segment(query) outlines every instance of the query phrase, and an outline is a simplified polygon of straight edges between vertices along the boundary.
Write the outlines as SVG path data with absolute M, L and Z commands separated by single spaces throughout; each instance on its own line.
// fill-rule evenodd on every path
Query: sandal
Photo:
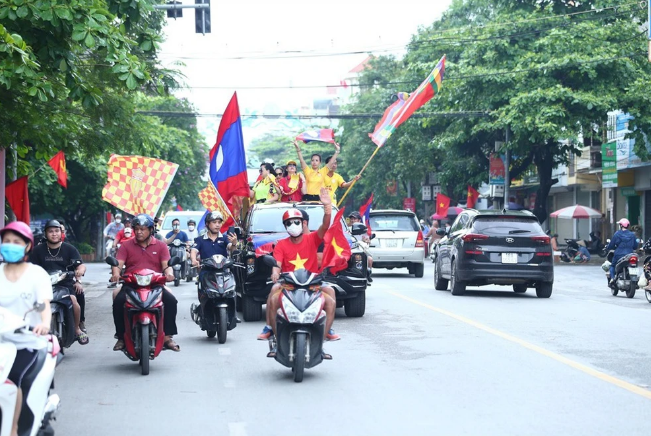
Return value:
M 275 347 L 272 350 L 267 353 L 266 357 L 271 358 L 275 358 L 276 356 L 277 351 Z
M 75 339 L 82 345 L 85 345 L 89 343 L 89 338 L 87 334 L 82 331 L 80 334 L 76 335 Z
M 173 351 L 178 352 L 180 351 L 180 347 L 179 345 L 175 343 L 173 339 L 170 339 L 166 341 L 165 340 L 164 345 L 165 349 L 168 349 Z
M 114 346 L 113 349 L 113 351 L 122 351 L 124 348 L 125 344 L 123 340 L 118 340 Z
M 329 354 L 324 351 L 322 351 L 321 355 L 323 360 L 333 360 L 332 355 Z

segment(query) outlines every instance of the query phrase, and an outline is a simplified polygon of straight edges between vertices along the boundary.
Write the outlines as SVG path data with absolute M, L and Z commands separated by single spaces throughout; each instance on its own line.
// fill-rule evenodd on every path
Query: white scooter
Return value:
M 23 403 L 19 425 L 18 436 L 54 436 L 54 431 L 50 424 L 60 404 L 60 400 L 57 394 L 49 394 L 51 388 L 60 347 L 58 342 L 52 334 L 38 338 L 48 345 L 38 350 L 36 362 L 28 372 L 24 375 L 22 383 L 23 393 Z M 20 334 L 33 335 L 25 321 L 8 310 L 0 306 L 0 436 L 10 436 L 12 429 L 16 404 L 17 388 L 8 378 L 9 373 L 13 365 L 17 351 L 15 344 L 4 337 L 14 334 Z M 41 311 L 45 308 L 44 304 L 36 304 L 33 311 Z

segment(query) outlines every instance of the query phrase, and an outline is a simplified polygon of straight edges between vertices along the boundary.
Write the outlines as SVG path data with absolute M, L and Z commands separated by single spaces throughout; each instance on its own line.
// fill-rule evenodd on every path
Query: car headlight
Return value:
M 309 324 L 314 323 L 321 311 L 321 300 L 319 299 L 312 303 L 304 312 L 300 312 L 287 297 L 283 295 L 282 298 L 282 307 L 288 321 L 292 323 Z
M 138 285 L 143 287 L 151 285 L 151 281 L 153 277 L 153 274 L 146 275 L 142 275 L 134 274 L 135 277 Z

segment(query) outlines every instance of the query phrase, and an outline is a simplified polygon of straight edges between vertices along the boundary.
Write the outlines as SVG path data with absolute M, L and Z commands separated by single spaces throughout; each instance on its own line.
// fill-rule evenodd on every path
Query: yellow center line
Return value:
M 651 400 L 651 391 L 607 374 L 551 351 L 521 339 L 467 318 L 437 307 L 428 304 L 392 291 L 384 291 L 392 295 L 433 311 L 447 316 L 501 338 L 548 357 L 599 379 Z

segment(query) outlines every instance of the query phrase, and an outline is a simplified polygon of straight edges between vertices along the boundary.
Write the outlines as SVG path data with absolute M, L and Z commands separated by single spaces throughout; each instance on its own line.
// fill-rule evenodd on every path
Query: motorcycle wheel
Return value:
M 140 353 L 140 359 L 141 371 L 142 375 L 149 375 L 149 365 L 150 361 L 149 357 L 150 351 L 149 325 L 141 324 Z
M 636 291 L 637 287 L 637 283 L 633 282 L 630 285 L 629 289 L 628 289 L 625 291 L 627 298 L 634 298 Z
M 180 285 L 180 277 L 175 277 L 174 280 L 174 286 L 177 287 Z
M 294 378 L 295 383 L 302 382 L 304 374 L 305 363 L 306 343 L 306 333 L 297 333 L 295 337 L 295 351 L 293 368 Z
M 218 341 L 221 345 L 226 342 L 227 336 L 228 316 L 226 308 L 219 308 L 218 321 L 218 332 L 217 330 L 218 337 Z
M 208 339 L 209 338 L 214 338 L 216 336 L 217 332 L 215 331 L 206 331 Z
M 611 287 L 611 293 L 613 296 L 617 296 L 619 291 L 616 287 Z
M 648 302 L 651 303 L 651 291 L 646 289 L 645 290 L 645 296 Z

